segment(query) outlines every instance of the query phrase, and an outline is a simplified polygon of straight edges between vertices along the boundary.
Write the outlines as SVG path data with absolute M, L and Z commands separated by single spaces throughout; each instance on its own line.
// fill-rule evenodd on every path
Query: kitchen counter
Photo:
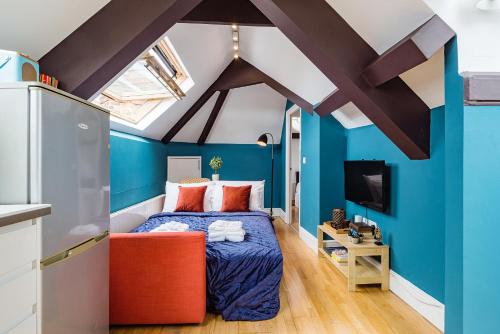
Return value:
M 51 213 L 51 204 L 21 204 L 19 205 L 0 205 L 0 227 L 2 227 L 13 224 L 28 220 L 33 219 L 47 215 Z

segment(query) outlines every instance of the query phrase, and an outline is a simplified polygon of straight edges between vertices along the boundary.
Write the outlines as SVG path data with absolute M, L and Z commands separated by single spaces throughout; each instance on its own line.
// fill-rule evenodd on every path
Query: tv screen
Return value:
M 388 171 L 385 161 L 367 160 L 359 161 L 344 161 L 345 187 L 345 198 L 360 205 L 379 211 L 383 212 L 387 211 L 389 202 Z

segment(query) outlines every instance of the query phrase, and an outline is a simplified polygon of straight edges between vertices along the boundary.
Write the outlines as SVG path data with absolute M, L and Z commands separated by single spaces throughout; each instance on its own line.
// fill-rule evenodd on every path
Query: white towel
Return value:
M 243 223 L 240 221 L 231 221 L 217 220 L 211 224 L 208 228 L 208 241 L 211 242 L 223 241 L 240 242 L 244 240 L 245 233 L 246 233 L 242 227 Z
M 232 221 L 218 220 L 209 225 L 209 226 L 208 230 L 219 231 L 225 230 L 226 231 L 238 231 L 242 230 L 243 223 L 240 221 Z
M 187 224 L 174 221 L 169 221 L 171 222 L 164 223 L 150 231 L 151 232 L 184 232 L 188 230 L 189 229 L 189 225 Z
M 243 229 L 242 231 L 240 231 L 226 232 L 225 237 L 225 238 L 227 241 L 236 242 L 242 242 L 246 233 Z
M 209 232 L 208 235 L 208 241 L 211 242 L 218 242 L 225 241 L 226 237 L 225 233 L 223 232 Z
M 211 231 L 225 231 L 226 227 L 226 225 L 225 221 L 219 220 L 216 221 L 209 225 L 208 230 Z

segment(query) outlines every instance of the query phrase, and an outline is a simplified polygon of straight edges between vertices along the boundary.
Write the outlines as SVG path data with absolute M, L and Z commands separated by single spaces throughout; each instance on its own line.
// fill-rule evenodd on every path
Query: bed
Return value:
M 187 223 L 190 231 L 202 231 L 206 233 L 210 224 L 218 219 L 242 221 L 246 233 L 244 241 L 239 243 L 227 242 L 206 242 L 206 251 L 207 311 L 214 313 L 221 314 L 224 320 L 264 320 L 272 318 L 278 313 L 280 305 L 279 296 L 279 288 L 283 270 L 283 257 L 271 222 L 267 214 L 262 211 L 232 213 L 224 212 L 207 212 L 197 213 L 175 212 L 164 212 L 152 216 L 143 224 L 136 228 L 131 232 L 148 232 L 165 222 L 172 221 Z

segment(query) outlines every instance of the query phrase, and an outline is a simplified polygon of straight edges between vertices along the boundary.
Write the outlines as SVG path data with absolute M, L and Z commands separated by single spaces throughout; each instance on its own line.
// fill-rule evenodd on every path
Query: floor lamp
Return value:
M 274 139 L 272 134 L 270 133 L 264 133 L 258 138 L 257 143 L 259 146 L 266 147 L 268 144 L 268 135 L 271 139 L 271 198 L 270 203 L 271 205 L 270 210 L 270 215 L 272 220 L 273 218 L 273 190 L 274 168 Z

